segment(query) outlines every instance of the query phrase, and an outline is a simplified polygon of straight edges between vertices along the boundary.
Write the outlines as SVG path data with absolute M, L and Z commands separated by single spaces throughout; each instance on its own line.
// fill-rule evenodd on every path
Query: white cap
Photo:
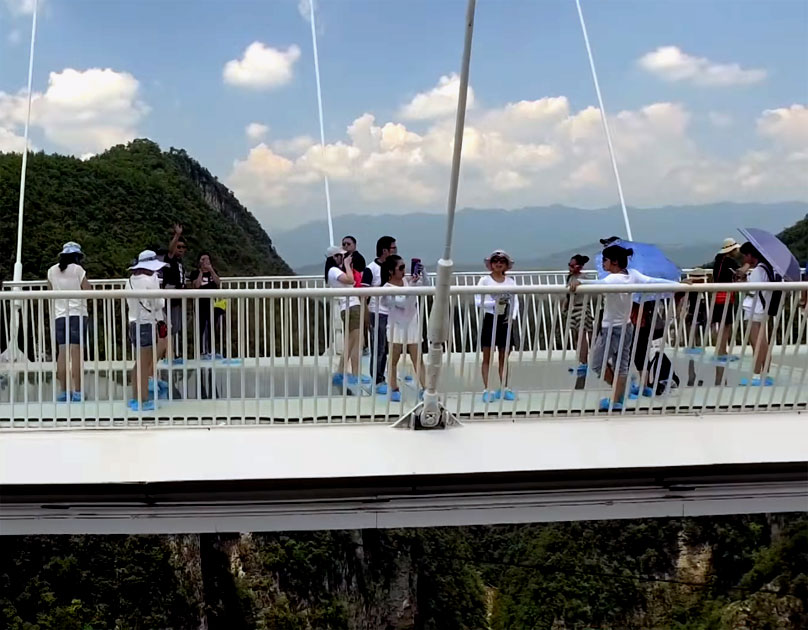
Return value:
M 155 252 L 151 250 L 144 250 L 139 255 L 135 264 L 129 267 L 129 270 L 143 269 L 153 271 L 157 271 L 167 266 L 167 263 L 160 261 L 157 257 Z
M 340 254 L 344 255 L 347 253 L 342 247 L 338 246 L 331 246 L 327 248 L 325 253 L 326 257 L 331 257 Z
M 81 246 L 77 243 L 72 241 L 64 244 L 61 253 L 62 255 L 71 254 L 82 254 Z

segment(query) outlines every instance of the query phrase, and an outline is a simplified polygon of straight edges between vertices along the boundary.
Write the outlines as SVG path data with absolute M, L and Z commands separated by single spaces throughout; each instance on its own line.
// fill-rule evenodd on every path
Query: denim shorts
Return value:
M 135 322 L 129 322 L 129 340 L 136 349 L 138 346 L 138 336 L 139 338 L 139 348 L 149 348 L 153 346 L 157 336 L 156 326 L 152 323 L 142 324 L 138 324 Z
M 81 345 L 87 336 L 88 324 L 88 316 L 73 316 L 55 318 L 55 336 L 57 345 Z M 68 332 L 65 328 L 69 328 L 69 343 L 67 340 Z M 66 327 L 66 319 L 69 319 L 69 323 Z

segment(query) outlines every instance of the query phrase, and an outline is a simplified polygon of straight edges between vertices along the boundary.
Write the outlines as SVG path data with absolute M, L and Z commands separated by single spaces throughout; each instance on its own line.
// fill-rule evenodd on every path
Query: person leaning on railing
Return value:
M 72 402 L 80 402 L 82 398 L 82 351 L 86 339 L 88 326 L 88 313 L 86 299 L 58 299 L 53 301 L 53 311 L 55 339 L 58 350 L 57 365 L 57 379 L 61 389 L 56 401 L 65 402 L 68 396 L 68 384 L 72 389 L 70 397 Z M 62 291 L 92 290 L 85 270 L 81 265 L 84 256 L 79 243 L 69 242 L 63 246 L 58 263 L 49 268 L 47 275 L 48 287 L 53 290 Z M 70 360 L 70 383 L 67 382 L 67 367 L 68 345 Z

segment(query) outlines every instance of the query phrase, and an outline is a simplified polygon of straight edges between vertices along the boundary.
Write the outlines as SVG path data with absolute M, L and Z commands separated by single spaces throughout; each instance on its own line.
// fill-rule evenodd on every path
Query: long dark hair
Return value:
M 403 257 L 396 255 L 391 255 L 386 258 L 381 267 L 381 285 L 388 283 L 393 273 L 393 272 L 400 263 L 403 262 Z
M 341 269 L 345 269 L 342 264 L 337 262 L 333 255 L 326 258 L 324 269 L 324 278 L 327 283 L 329 272 L 332 268 L 336 267 Z
M 80 253 L 69 253 L 65 254 L 59 254 L 58 264 L 60 272 L 64 272 L 70 264 L 75 264 L 80 265 L 83 258 L 83 255 Z
M 628 265 L 628 258 L 634 254 L 633 249 L 629 248 L 625 248 L 618 245 L 610 245 L 603 250 L 602 257 L 610 260 L 617 264 L 622 269 L 626 269 Z

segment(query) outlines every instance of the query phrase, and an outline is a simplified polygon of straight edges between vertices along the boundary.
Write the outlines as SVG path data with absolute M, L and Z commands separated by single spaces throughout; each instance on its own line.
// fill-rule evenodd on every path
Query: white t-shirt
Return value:
M 383 296 L 381 300 L 382 306 L 388 311 L 388 329 L 395 327 L 405 329 L 410 325 L 413 319 L 417 319 L 418 315 L 418 297 L 411 295 L 399 295 L 395 296 Z M 403 287 L 417 286 L 420 284 L 414 282 L 410 279 L 405 277 Z M 384 286 L 387 288 L 402 288 L 388 282 Z
M 128 322 L 137 322 L 141 324 L 151 324 L 165 320 L 164 309 L 166 301 L 162 298 L 149 299 L 145 298 L 127 298 L 128 312 Z M 160 290 L 160 277 L 155 273 L 150 276 L 142 274 L 132 275 L 127 282 L 126 288 L 133 291 L 139 291 Z
M 772 291 L 764 291 L 760 292 L 762 296 L 763 300 L 762 302 L 757 291 L 752 291 L 743 299 L 743 308 L 747 313 L 757 315 L 763 315 L 767 313 L 772 296 Z M 748 272 L 748 282 L 761 283 L 770 282 L 765 269 L 762 265 L 758 265 Z
M 375 260 L 367 265 L 373 276 L 371 286 L 374 287 L 381 287 L 381 265 Z M 380 300 L 375 297 L 371 297 L 370 300 L 369 307 L 372 314 L 377 312 L 382 315 L 388 315 L 389 312 L 385 303 L 384 300 Z
M 333 288 L 347 289 L 353 287 L 353 284 L 346 284 L 340 281 L 340 277 L 346 273 L 341 269 L 337 267 L 333 267 L 329 270 L 327 278 L 329 286 Z M 350 307 L 359 306 L 360 302 L 358 296 L 351 296 L 348 298 L 343 297 L 339 298 L 339 307 L 341 311 L 343 311 Z
M 79 264 L 69 264 L 64 271 L 60 270 L 57 263 L 48 269 L 47 276 L 48 281 L 53 290 L 81 290 L 82 283 L 86 276 L 85 270 Z M 88 316 L 86 300 L 80 299 L 71 299 L 69 300 L 54 300 L 53 311 L 54 318 L 58 318 L 70 316 Z
M 478 309 L 481 305 L 486 313 L 502 316 L 508 310 L 512 319 L 517 317 L 519 310 L 519 301 L 517 295 L 505 294 L 493 295 L 477 294 L 475 297 L 475 303 Z M 479 279 L 477 287 L 496 287 L 517 286 L 515 280 L 511 277 L 506 275 L 502 282 L 498 282 L 490 275 L 486 275 Z
M 632 306 L 632 293 L 608 293 L 604 298 L 602 328 L 622 326 L 629 322 Z M 626 273 L 611 273 L 601 280 L 588 281 L 587 284 L 679 284 L 666 279 L 651 277 L 629 268 Z

